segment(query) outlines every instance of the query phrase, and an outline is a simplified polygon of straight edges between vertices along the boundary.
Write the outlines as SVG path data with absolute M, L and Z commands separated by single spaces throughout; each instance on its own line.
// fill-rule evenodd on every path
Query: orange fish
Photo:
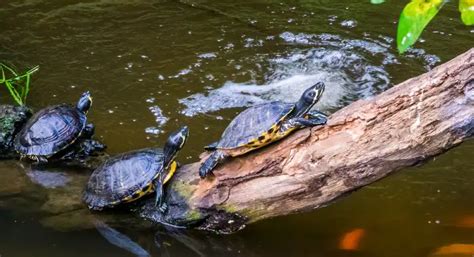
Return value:
M 468 228 L 474 228 L 474 215 L 468 215 L 463 217 L 455 223 L 457 227 Z
M 343 250 L 347 250 L 351 251 L 358 250 L 360 245 L 360 242 L 362 238 L 365 234 L 365 230 L 361 228 L 356 228 L 344 234 L 340 241 L 339 246 L 339 248 Z
M 467 256 L 471 257 L 474 253 L 474 244 L 453 244 L 445 246 L 444 246 L 437 249 L 434 254 L 435 255 L 462 256 Z

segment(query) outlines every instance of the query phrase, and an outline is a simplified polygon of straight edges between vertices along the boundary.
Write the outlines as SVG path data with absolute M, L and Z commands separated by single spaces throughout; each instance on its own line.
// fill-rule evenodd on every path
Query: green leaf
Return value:
M 6 78 L 5 77 L 5 73 L 3 67 L 4 66 L 0 66 L 1 71 L 2 75 L 2 80 L 1 78 L 0 83 L 4 83 L 4 82 Z
M 33 73 L 38 71 L 39 70 L 39 66 L 37 66 L 39 65 L 35 66 L 31 69 L 24 73 L 30 74 L 34 74 Z
M 398 25 L 397 34 L 397 46 L 399 53 L 403 53 L 411 46 L 415 43 L 428 23 L 429 23 L 438 12 L 444 4 L 446 0 L 413 0 L 406 5 L 401 14 Z
M 470 25 L 474 25 L 474 0 L 459 0 L 459 10 L 461 13 L 461 18 L 464 24 L 470 26 Z
M 26 78 L 25 86 L 23 87 L 21 96 L 22 98 L 23 103 L 27 104 L 26 103 L 26 99 L 29 92 L 30 82 L 31 75 L 30 72 Z
M 19 76 L 18 75 L 15 71 L 16 70 L 14 70 L 8 66 L 4 64 L 2 64 L 2 67 L 8 69 L 6 70 L 11 71 L 9 72 L 15 76 Z
M 380 4 L 385 2 L 385 0 L 371 0 L 370 2 L 373 4 Z
M 18 105 L 23 105 L 23 100 L 22 102 L 21 98 L 18 93 L 14 86 L 8 81 L 5 81 L 5 84 L 10 93 Z

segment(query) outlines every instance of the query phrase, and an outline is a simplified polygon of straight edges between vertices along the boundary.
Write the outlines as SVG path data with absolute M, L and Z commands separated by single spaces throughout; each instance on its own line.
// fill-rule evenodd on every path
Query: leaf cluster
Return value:
M 397 33 L 397 47 L 400 54 L 404 52 L 417 41 L 424 29 L 444 5 L 448 0 L 411 0 L 404 8 L 399 19 Z M 464 24 L 469 26 L 474 24 L 474 0 L 459 0 L 459 10 L 461 14 L 461 19 Z M 371 0 L 371 4 L 379 4 L 384 2 L 384 0 Z

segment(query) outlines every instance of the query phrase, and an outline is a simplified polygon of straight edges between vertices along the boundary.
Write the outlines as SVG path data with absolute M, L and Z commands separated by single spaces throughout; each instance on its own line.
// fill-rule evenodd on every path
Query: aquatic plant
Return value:
M 424 29 L 448 0 L 411 0 L 404 8 L 399 19 L 397 33 L 397 47 L 400 54 L 404 52 L 417 41 Z M 474 25 L 474 0 L 459 0 L 459 10 L 461 14 L 461 20 L 466 25 Z M 379 4 L 384 2 L 384 0 L 371 0 L 371 4 Z
M 401 53 L 405 52 L 408 48 L 416 42 L 424 29 L 444 5 L 448 1 L 444 0 L 413 0 L 406 5 L 401 14 L 399 19 L 397 33 L 397 47 L 399 52 Z M 459 0 L 459 10 L 461 13 L 461 18 L 465 25 L 474 25 L 474 0 Z
M 31 79 L 31 75 L 35 72 L 39 70 L 39 66 L 36 66 L 29 70 L 23 73 L 20 73 L 16 71 L 11 67 L 3 63 L 0 63 L 0 74 L 1 72 L 0 84 L 4 84 L 7 89 L 14 100 L 17 104 L 22 106 L 26 104 L 26 99 L 28 95 L 30 87 Z

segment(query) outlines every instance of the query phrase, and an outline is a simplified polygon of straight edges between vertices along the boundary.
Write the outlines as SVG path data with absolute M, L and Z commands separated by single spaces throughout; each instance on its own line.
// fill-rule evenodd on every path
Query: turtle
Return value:
M 15 151 L 20 154 L 21 159 L 28 159 L 40 163 L 45 163 L 53 157 L 75 143 L 81 136 L 93 135 L 94 127 L 92 124 L 87 124 L 87 114 L 92 104 L 92 99 L 91 95 L 88 91 L 83 93 L 75 106 L 63 104 L 47 107 L 34 114 L 28 121 L 15 137 L 14 144 Z
M 155 206 L 159 206 L 162 211 L 166 210 L 166 204 L 162 203 L 163 197 L 163 185 L 168 182 L 174 174 L 178 165 L 175 159 L 179 150 L 183 147 L 189 134 L 189 129 L 185 126 L 169 136 L 163 149 L 159 148 L 146 148 L 119 154 L 107 160 L 96 168 L 90 177 L 85 189 L 83 196 L 83 200 L 91 210 L 101 210 L 118 206 L 123 203 L 128 203 L 136 201 L 144 196 L 156 192 Z
M 319 82 L 314 85 L 306 89 L 300 98 L 296 103 L 288 103 L 277 101 L 255 105 L 243 111 L 232 120 L 223 133 L 219 141 L 206 146 L 205 149 L 212 152 L 208 158 L 204 161 L 200 167 L 199 172 L 200 178 L 204 178 L 211 174 L 213 169 L 219 164 L 224 162 L 227 158 L 239 156 L 272 143 L 288 135 L 293 131 L 300 128 L 324 125 L 327 121 L 327 115 L 321 112 L 314 110 L 309 110 L 318 102 L 324 91 L 325 87 L 324 82 Z

